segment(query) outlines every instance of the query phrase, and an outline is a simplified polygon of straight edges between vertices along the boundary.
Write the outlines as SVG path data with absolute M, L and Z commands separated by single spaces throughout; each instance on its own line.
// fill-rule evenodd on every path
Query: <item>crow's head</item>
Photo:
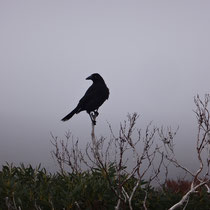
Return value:
M 103 81 L 104 82 L 103 78 L 97 73 L 95 73 L 86 78 L 86 80 L 93 80 L 91 81 L 96 82 Z

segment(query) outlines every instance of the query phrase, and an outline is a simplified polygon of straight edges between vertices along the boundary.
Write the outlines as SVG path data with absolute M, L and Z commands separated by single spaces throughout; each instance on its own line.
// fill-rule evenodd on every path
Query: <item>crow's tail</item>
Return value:
M 78 108 L 76 107 L 75 109 L 62 119 L 60 120 L 62 121 L 66 121 L 70 119 L 76 112 L 77 114 Z

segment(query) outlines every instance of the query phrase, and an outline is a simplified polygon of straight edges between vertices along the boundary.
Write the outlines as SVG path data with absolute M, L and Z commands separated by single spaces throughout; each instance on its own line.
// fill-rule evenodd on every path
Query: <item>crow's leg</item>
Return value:
M 89 112 L 91 113 L 88 113 L 90 117 L 93 124 L 94 125 L 96 125 L 96 117 L 97 117 L 94 112 Z

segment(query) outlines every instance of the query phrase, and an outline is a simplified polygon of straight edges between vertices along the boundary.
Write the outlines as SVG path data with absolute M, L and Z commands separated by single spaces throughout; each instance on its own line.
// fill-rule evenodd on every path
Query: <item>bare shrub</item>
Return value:
M 85 152 L 78 148 L 78 141 L 74 142 L 72 139 L 70 143 L 70 133 L 67 133 L 66 137 L 66 141 L 62 140 L 59 141 L 58 138 L 52 135 L 52 143 L 54 147 L 52 154 L 57 162 L 62 173 L 65 171 L 65 166 L 71 167 L 70 168 L 73 173 L 82 171 L 82 165 L 91 171 L 96 167 L 103 170 L 110 187 L 118 199 L 115 209 L 120 209 L 121 204 L 128 203 L 130 209 L 132 209 L 132 199 L 138 187 L 141 187 L 141 183 L 147 176 L 148 180 L 147 185 L 149 186 L 152 181 L 158 176 L 163 160 L 163 156 L 158 153 L 159 148 L 155 143 L 155 136 L 158 128 L 152 127 L 151 122 L 147 127 L 143 134 L 141 130 L 137 130 L 135 127 L 138 115 L 135 113 L 127 116 L 127 120 L 120 124 L 119 132 L 117 136 L 114 133 L 110 124 L 109 125 L 111 136 L 109 140 L 102 137 L 97 139 L 94 131 L 95 125 L 92 123 L 91 142 L 86 144 Z M 109 168 L 111 164 L 116 172 L 117 187 L 110 179 L 109 174 Z M 125 186 L 128 181 L 134 177 L 137 178 L 133 189 L 128 191 Z M 159 162 L 156 166 L 153 162 L 156 157 L 160 155 Z M 145 186 L 145 198 L 144 205 L 146 210 L 146 203 L 147 189 Z
M 196 116 L 198 128 L 196 141 L 195 143 L 196 155 L 197 159 L 200 164 L 199 168 L 195 172 L 183 165 L 177 160 L 176 155 L 174 151 L 174 144 L 173 142 L 176 131 L 172 132 L 169 128 L 165 133 L 163 129 L 159 129 L 159 136 L 163 143 L 164 147 L 164 151 L 161 151 L 162 154 L 164 154 L 164 164 L 167 172 L 167 166 L 172 163 L 176 167 L 184 171 L 193 178 L 190 183 L 190 187 L 183 196 L 181 200 L 170 208 L 170 210 L 173 210 L 184 205 L 186 207 L 189 200 L 189 196 L 193 193 L 196 193 L 202 186 L 206 187 L 207 192 L 210 192 L 209 186 L 210 182 L 210 121 L 210 117 L 208 108 L 210 97 L 207 93 L 202 101 L 198 95 L 194 97 L 194 101 L 196 108 L 194 112 Z M 165 164 L 166 160 L 167 164 Z
M 197 119 L 198 130 L 195 144 L 196 156 L 200 166 L 196 171 L 194 171 L 185 166 L 180 164 L 175 153 L 175 146 L 174 141 L 178 128 L 174 130 L 169 127 L 165 129 L 162 126 L 161 128 L 153 127 L 151 123 L 146 127 L 145 131 L 136 128 L 136 122 L 139 116 L 135 113 L 127 116 L 127 120 L 120 124 L 119 133 L 115 134 L 110 123 L 109 126 L 111 135 L 109 140 L 103 137 L 97 138 L 95 134 L 95 125 L 92 123 L 91 140 L 84 149 L 78 147 L 78 140 L 74 141 L 69 132 L 66 135 L 66 140 L 58 140 L 58 138 L 52 135 L 52 144 L 54 147 L 52 154 L 59 166 L 61 173 L 65 173 L 65 167 L 69 167 L 72 173 L 79 173 L 85 170 L 92 171 L 97 168 L 102 170 L 105 178 L 109 184 L 110 189 L 112 190 L 117 198 L 115 209 L 120 209 L 127 204 L 131 210 L 133 209 L 132 200 L 138 188 L 144 191 L 144 198 L 142 201 L 142 208 L 147 209 L 148 191 L 149 187 L 153 181 L 157 181 L 161 186 L 165 186 L 176 192 L 180 192 L 183 196 L 180 201 L 173 205 L 169 210 L 173 210 L 184 205 L 184 210 L 188 203 L 190 195 L 197 192 L 201 187 L 205 187 L 208 193 L 210 193 L 210 125 L 210 117 L 208 108 L 209 104 L 210 96 L 206 94 L 203 101 L 198 95 L 193 99 L 196 107 L 195 112 Z M 169 180 L 168 173 L 172 165 L 188 174 L 192 177 L 191 181 L 181 181 L 176 182 Z M 109 175 L 111 166 L 115 172 L 115 182 L 112 181 Z M 127 189 L 126 184 L 135 177 L 132 189 Z M 160 175 L 161 170 L 165 174 L 165 178 L 161 182 Z M 142 184 L 146 178 L 147 183 Z M 162 140 L 157 142 L 157 139 Z

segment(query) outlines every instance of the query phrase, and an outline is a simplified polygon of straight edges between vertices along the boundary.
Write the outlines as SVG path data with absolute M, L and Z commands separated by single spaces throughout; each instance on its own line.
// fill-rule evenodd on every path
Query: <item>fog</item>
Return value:
M 41 163 L 52 171 L 55 166 L 50 154 L 52 149 L 50 132 L 59 137 L 63 137 L 66 131 L 70 130 L 75 138 L 79 138 L 82 145 L 90 140 L 91 123 L 88 115 L 83 112 L 64 123 L 59 120 L 70 112 L 77 104 L 79 100 L 92 82 L 84 80 L 89 75 L 96 72 L 102 75 L 110 91 L 110 97 L 99 110 L 100 114 L 97 120 L 96 135 L 109 137 L 110 133 L 107 122 L 111 123 L 116 133 L 120 122 L 126 119 L 127 113 L 137 112 L 140 116 L 136 127 L 143 128 L 151 121 L 158 126 L 170 126 L 175 129 L 179 125 L 179 130 L 175 140 L 178 155 L 184 164 L 192 165 L 196 135 L 196 119 L 193 111 L 194 107 L 193 98 L 198 93 L 202 98 L 205 93 L 209 93 L 210 82 L 210 26 L 210 2 L 201 0 L 155 1 L 92 1 L 52 1 L 48 0 L 44 1 L 6 1 L 0 0 L 0 117 L 0 163 L 3 164 L 7 161 L 17 164 L 21 162 L 35 164 Z

